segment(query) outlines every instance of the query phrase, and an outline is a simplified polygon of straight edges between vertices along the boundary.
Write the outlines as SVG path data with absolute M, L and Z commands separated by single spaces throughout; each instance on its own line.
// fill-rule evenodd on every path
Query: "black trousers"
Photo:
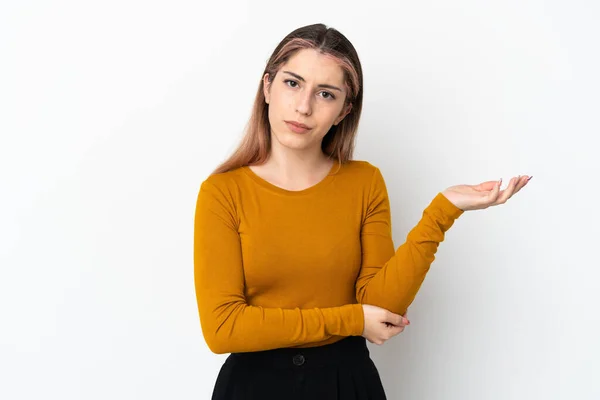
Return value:
M 331 344 L 309 348 L 284 348 L 255 352 L 230 354 L 220 369 L 213 391 L 212 400 L 367 400 L 387 400 L 378 370 L 370 357 L 365 338 L 361 336 L 351 336 Z

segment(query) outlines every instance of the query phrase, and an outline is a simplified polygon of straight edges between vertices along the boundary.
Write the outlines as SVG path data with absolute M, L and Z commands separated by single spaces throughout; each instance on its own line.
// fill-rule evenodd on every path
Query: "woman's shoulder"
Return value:
M 346 162 L 346 165 L 351 168 L 355 170 L 373 172 L 377 167 L 377 166 L 370 162 L 366 160 L 357 160 L 353 159 Z
M 218 186 L 229 185 L 236 182 L 240 179 L 242 170 L 245 167 L 240 167 L 224 172 L 212 173 L 204 179 L 203 184 L 206 182 L 210 184 Z
M 366 181 L 371 181 L 376 174 L 380 174 L 379 168 L 374 164 L 368 161 L 364 160 L 348 160 L 344 165 L 344 169 L 348 175 L 351 175 L 354 179 L 358 178 L 368 180 Z
M 234 197 L 233 194 L 239 190 L 240 182 L 243 178 L 243 167 L 239 167 L 225 172 L 211 173 L 202 180 L 200 186 L 200 192 L 213 193 L 211 194 L 227 197 Z

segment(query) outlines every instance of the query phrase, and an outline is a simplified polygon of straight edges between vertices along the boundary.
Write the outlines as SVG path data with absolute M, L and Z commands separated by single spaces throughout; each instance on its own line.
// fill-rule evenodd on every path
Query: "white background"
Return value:
M 343 32 L 357 48 L 364 70 L 364 107 L 355 156 L 380 166 L 390 190 L 396 247 L 401 245 L 431 199 L 447 186 L 503 178 L 524 174 L 535 176 L 530 184 L 503 206 L 465 213 L 447 234 L 430 272 L 408 314 L 412 325 L 381 347 L 369 344 L 390 399 L 600 399 L 599 234 L 598 144 L 600 7 L 593 1 L 376 1 L 226 2 L 120 1 L 4 1 L 0 7 L 0 399 L 208 399 L 225 355 L 214 355 L 206 346 L 200 330 L 193 284 L 193 216 L 199 183 L 235 148 L 247 120 L 265 63 L 280 39 L 297 27 L 321 21 Z

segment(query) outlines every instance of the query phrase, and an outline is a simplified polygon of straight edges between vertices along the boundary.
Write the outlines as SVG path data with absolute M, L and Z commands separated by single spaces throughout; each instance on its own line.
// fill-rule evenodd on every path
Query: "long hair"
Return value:
M 363 79 L 361 63 L 354 47 L 346 37 L 335 29 L 320 23 L 298 28 L 287 35 L 277 46 L 270 57 L 263 72 L 255 98 L 250 118 L 246 126 L 244 135 L 238 147 L 230 157 L 222 163 L 214 170 L 212 174 L 226 172 L 247 165 L 260 165 L 267 160 L 271 146 L 271 131 L 268 116 L 268 105 L 265 99 L 263 87 L 265 74 L 268 73 L 268 81 L 272 82 L 278 70 L 289 58 L 301 49 L 314 49 L 325 55 L 332 57 L 344 71 L 344 77 L 347 94 L 344 105 L 352 104 L 351 110 L 338 125 L 332 125 L 322 142 L 322 151 L 327 155 L 335 159 L 341 164 L 352 159 L 355 143 L 355 139 L 362 108 L 363 86 Z

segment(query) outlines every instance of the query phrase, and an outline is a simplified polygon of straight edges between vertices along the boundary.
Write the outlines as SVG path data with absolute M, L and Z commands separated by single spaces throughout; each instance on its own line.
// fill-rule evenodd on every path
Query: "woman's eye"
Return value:
M 288 84 L 288 86 L 295 88 L 297 84 L 297 82 L 293 80 L 284 80 L 284 83 Z M 326 96 L 322 98 L 328 99 L 335 99 L 335 96 L 332 94 L 328 92 L 324 91 L 325 92 L 320 92 L 326 95 Z

